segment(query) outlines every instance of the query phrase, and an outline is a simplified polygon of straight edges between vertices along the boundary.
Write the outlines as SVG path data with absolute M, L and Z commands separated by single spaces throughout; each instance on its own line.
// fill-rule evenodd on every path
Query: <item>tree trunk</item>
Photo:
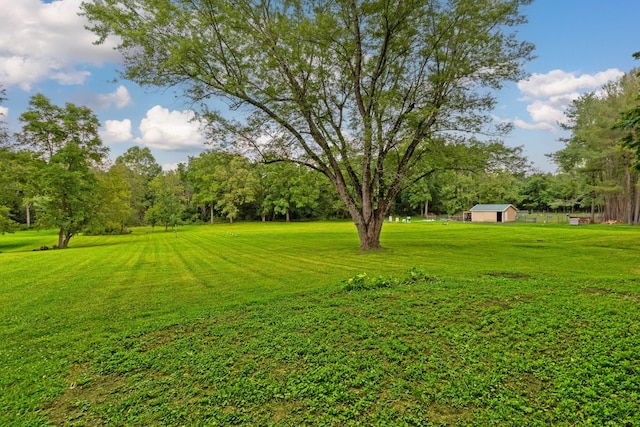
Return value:
M 212 200 L 211 207 L 210 220 L 210 224 L 213 225 L 214 223 L 214 205 Z
M 31 203 L 27 203 L 25 204 L 26 212 L 26 224 L 27 228 L 30 228 L 31 226 L 31 216 L 30 211 Z
M 66 247 L 65 242 L 64 226 L 60 226 L 59 232 L 58 235 L 58 245 L 57 243 L 58 248 L 64 248 Z
M 634 225 L 639 225 L 640 223 L 640 187 L 637 181 L 634 187 L 635 191 L 635 201 L 634 220 Z
M 627 191 L 625 192 L 626 206 L 626 215 L 627 219 L 626 223 L 630 225 L 633 224 L 633 203 L 634 187 L 632 184 L 630 162 L 625 158 L 625 174 Z
M 288 223 L 290 222 L 290 214 L 289 209 L 286 209 L 285 216 L 287 224 Z
M 382 249 L 380 242 L 381 229 L 384 223 L 384 220 L 391 210 L 392 202 L 399 191 L 400 179 L 388 189 L 387 193 L 384 197 L 380 197 L 374 202 L 373 192 L 367 189 L 370 185 L 369 181 L 363 179 L 363 186 L 360 207 L 352 197 L 346 183 L 338 173 L 336 176 L 327 175 L 331 180 L 357 229 L 360 242 L 360 250 L 365 251 Z
M 360 250 L 365 251 L 378 249 L 382 249 L 380 242 L 380 237 L 384 216 L 373 217 L 370 221 L 366 222 L 361 219 L 357 220 L 353 219 L 357 229 L 360 241 Z

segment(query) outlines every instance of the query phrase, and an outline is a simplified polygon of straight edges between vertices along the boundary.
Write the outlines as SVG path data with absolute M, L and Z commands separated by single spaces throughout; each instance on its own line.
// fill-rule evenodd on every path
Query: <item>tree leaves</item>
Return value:
M 23 125 L 21 133 L 17 134 L 18 148 L 31 153 L 34 159 L 31 163 L 35 170 L 30 176 L 29 183 L 34 189 L 34 200 L 39 211 L 39 223 L 44 226 L 55 226 L 60 228 L 58 247 L 65 248 L 70 239 L 88 225 L 95 212 L 96 199 L 95 188 L 97 182 L 92 169 L 101 165 L 109 149 L 103 146 L 98 134 L 99 122 L 96 116 L 86 107 L 81 107 L 68 103 L 64 108 L 54 105 L 42 94 L 36 94 L 30 100 L 30 108 L 19 117 Z

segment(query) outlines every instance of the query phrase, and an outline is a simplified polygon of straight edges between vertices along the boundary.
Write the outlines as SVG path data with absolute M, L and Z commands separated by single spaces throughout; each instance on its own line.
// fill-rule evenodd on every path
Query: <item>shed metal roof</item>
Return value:
M 472 209 L 471 207 L 470 211 L 477 212 L 489 211 L 498 212 L 502 212 L 506 211 L 509 207 L 512 207 L 517 210 L 512 204 L 476 204 Z

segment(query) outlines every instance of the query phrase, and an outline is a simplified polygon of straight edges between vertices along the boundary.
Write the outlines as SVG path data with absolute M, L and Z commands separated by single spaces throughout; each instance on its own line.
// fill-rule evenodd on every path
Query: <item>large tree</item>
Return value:
M 489 129 L 489 112 L 495 104 L 495 91 L 506 81 L 523 78 L 523 63 L 530 58 L 533 45 L 516 39 L 513 27 L 525 22 L 519 10 L 532 0 L 97 0 L 83 3 L 82 8 L 100 42 L 115 34 L 125 63 L 124 76 L 146 86 L 180 86 L 191 101 L 204 102 L 213 97 L 226 99 L 244 120 L 236 123 L 211 110 L 207 116 L 215 122 L 210 128 L 214 135 L 232 135 L 234 143 L 243 143 L 272 159 L 288 159 L 310 167 L 326 175 L 340 194 L 358 230 L 361 249 L 380 248 L 379 238 L 383 221 L 405 181 L 408 171 L 430 153 L 432 142 L 503 129 Z
M 43 94 L 36 94 L 30 99 L 29 109 L 20 116 L 20 120 L 23 124 L 22 131 L 16 135 L 18 147 L 31 153 L 35 163 L 41 165 L 32 176 L 32 183 L 37 189 L 37 195 L 34 199 L 40 212 L 39 220 L 42 225 L 59 227 L 58 247 L 66 248 L 70 239 L 88 225 L 95 213 L 96 199 L 96 178 L 93 170 L 105 160 L 108 150 L 102 143 L 98 135 L 99 121 L 90 109 L 69 103 L 62 107 L 52 104 Z

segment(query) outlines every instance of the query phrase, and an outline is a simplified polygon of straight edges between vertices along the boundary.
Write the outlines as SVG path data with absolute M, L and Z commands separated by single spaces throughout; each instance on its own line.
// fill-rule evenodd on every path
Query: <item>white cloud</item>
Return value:
M 517 118 L 512 122 L 518 127 L 527 130 L 539 130 L 548 131 L 554 133 L 557 131 L 556 127 L 547 123 L 528 123 L 518 118 Z
M 113 144 L 133 140 L 132 129 L 132 123 L 128 118 L 121 121 L 115 120 L 105 120 L 104 128 L 100 133 L 101 138 L 105 144 Z
M 92 74 L 88 71 L 70 69 L 68 70 L 53 72 L 49 77 L 53 80 L 57 81 L 61 85 L 79 85 L 83 84 L 86 78 Z
M 108 93 L 99 93 L 88 91 L 76 91 L 71 96 L 71 102 L 89 107 L 93 110 L 103 111 L 108 110 L 113 107 L 117 109 L 122 109 L 132 104 L 132 99 L 126 87 L 121 84 L 114 92 Z
M 532 123 L 517 119 L 512 122 L 521 129 L 534 130 L 545 130 L 554 132 L 558 130 L 557 123 L 563 123 L 566 119 L 564 113 L 573 100 L 577 99 L 582 93 L 596 91 L 606 84 L 622 77 L 624 73 L 617 69 L 610 69 L 594 74 L 580 74 L 558 70 L 553 70 L 545 74 L 533 74 L 529 79 L 518 82 L 518 87 L 524 96 L 520 100 L 529 102 L 527 109 L 530 115 Z
M 146 117 L 141 121 L 139 129 L 141 134 L 141 138 L 136 138 L 136 142 L 143 145 L 160 150 L 167 151 L 189 151 L 203 148 L 204 144 L 204 138 L 200 130 L 200 123 L 195 118 L 195 114 L 192 110 L 178 111 L 172 111 L 157 105 L 148 111 Z
M 522 80 L 518 83 L 518 87 L 525 96 L 525 99 L 550 98 L 556 96 L 595 90 L 601 87 L 610 81 L 618 79 L 625 74 L 617 69 L 610 69 L 593 75 L 587 74 L 577 75 L 573 72 L 567 72 L 560 70 L 553 70 L 545 74 L 539 74 L 535 73 L 527 80 Z
M 2 121 L 8 116 L 9 110 L 7 107 L 4 107 L 0 106 L 0 121 Z
M 83 27 L 87 21 L 78 14 L 82 0 L 57 0 L 46 4 L 39 0 L 0 0 L 0 8 L 2 15 L 3 30 L 0 34 L 0 80 L 5 86 L 16 85 L 28 91 L 32 84 L 49 79 L 65 85 L 82 84 L 90 73 L 82 68 L 82 64 L 100 65 L 108 61 L 118 62 L 118 54 L 112 49 L 114 45 L 110 42 L 100 46 L 92 45 L 97 37 Z
M 99 105 L 103 109 L 107 109 L 112 105 L 116 107 L 117 109 L 121 109 L 131 104 L 131 97 L 128 91 L 124 86 L 120 85 L 115 92 L 108 94 L 103 94 L 99 95 L 98 100 Z
M 527 110 L 535 123 L 556 123 L 564 119 L 564 105 L 548 101 L 541 100 L 537 100 L 527 106 Z
M 177 163 L 165 163 L 161 166 L 163 171 L 173 171 L 177 170 L 180 163 L 186 163 L 184 162 L 179 162 Z

